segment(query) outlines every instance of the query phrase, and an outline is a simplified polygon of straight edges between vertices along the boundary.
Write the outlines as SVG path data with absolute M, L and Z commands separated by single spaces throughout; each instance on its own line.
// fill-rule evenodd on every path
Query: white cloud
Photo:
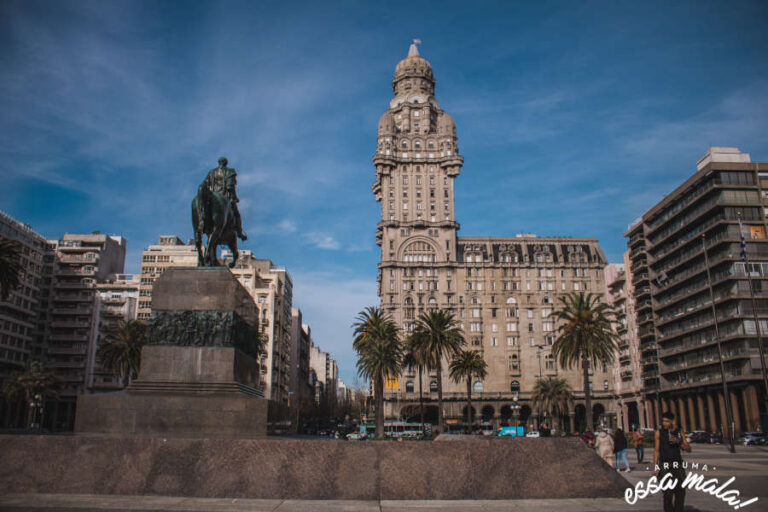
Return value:
M 305 240 L 309 243 L 320 249 L 337 250 L 340 248 L 340 244 L 332 235 L 321 232 L 311 232 L 304 236 Z
M 376 276 L 368 278 L 349 278 L 349 269 L 338 268 L 332 271 L 316 272 L 306 271 L 290 272 L 294 283 L 293 306 L 302 309 L 303 321 L 310 326 L 315 343 L 323 349 L 330 352 L 332 357 L 338 361 L 341 378 L 347 382 L 354 382 L 356 357 L 352 347 L 352 325 L 357 314 L 367 306 L 378 305 Z
M 284 219 L 278 223 L 278 227 L 282 232 L 287 233 L 293 233 L 297 231 L 296 223 L 288 219 Z

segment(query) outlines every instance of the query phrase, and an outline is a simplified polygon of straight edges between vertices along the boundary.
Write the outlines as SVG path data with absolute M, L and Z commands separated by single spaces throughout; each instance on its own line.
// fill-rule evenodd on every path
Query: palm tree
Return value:
M 473 350 L 467 351 L 462 350 L 454 357 L 449 366 L 450 376 L 455 383 L 459 383 L 463 380 L 466 380 L 467 388 L 467 432 L 471 433 L 471 415 L 472 409 L 471 400 L 472 382 L 473 378 L 484 379 L 487 375 L 487 364 L 484 360 L 483 356 L 477 351 Z
M 438 423 L 440 432 L 444 431 L 443 397 L 442 392 L 442 362 L 444 358 L 453 358 L 461 349 L 465 342 L 461 328 L 451 312 L 443 310 L 433 310 L 421 314 L 417 320 L 414 332 L 417 336 L 423 337 L 426 353 L 437 372 L 438 396 Z
M 562 308 L 552 314 L 563 323 L 557 328 L 558 336 L 552 348 L 552 355 L 558 359 L 561 366 L 570 368 L 581 363 L 585 399 L 587 428 L 592 429 L 594 425 L 591 406 L 591 391 L 589 387 L 589 371 L 590 365 L 594 368 L 599 364 L 606 365 L 613 361 L 617 348 L 617 336 L 612 329 L 611 324 L 612 310 L 608 304 L 601 303 L 598 295 L 590 293 L 574 292 L 561 298 Z
M 26 362 L 22 370 L 18 370 L 12 373 L 9 378 L 5 380 L 2 391 L 9 405 L 15 400 L 23 398 L 24 402 L 28 404 L 32 402 L 36 395 L 44 395 L 49 392 L 54 392 L 61 385 L 61 381 L 49 370 L 39 361 L 31 360 Z M 31 424 L 31 417 L 34 411 L 29 407 L 27 418 L 27 425 Z M 22 410 L 18 409 L 19 415 Z
M 549 376 L 542 379 L 538 379 L 534 387 L 533 400 L 537 407 L 544 410 L 559 421 L 559 418 L 570 410 L 573 399 L 573 394 L 572 389 L 565 378 Z
M 403 366 L 410 369 L 415 369 L 418 371 L 419 387 L 420 417 L 422 433 L 424 433 L 424 406 L 422 377 L 423 371 L 431 369 L 430 361 L 425 349 L 425 337 L 413 332 L 406 340 L 405 345 L 405 350 L 403 358 Z
M 20 265 L 21 245 L 18 241 L 2 238 L 0 238 L 0 299 L 7 299 L 11 291 L 16 289 L 19 285 L 20 279 L 19 275 L 22 269 Z
M 353 347 L 358 354 L 357 368 L 360 376 L 371 381 L 374 387 L 376 430 L 376 439 L 385 439 L 384 422 L 384 383 L 387 378 L 400 375 L 402 364 L 403 348 L 399 338 L 398 328 L 389 316 L 376 307 L 368 307 L 357 315 L 357 321 L 353 324 L 355 336 Z
M 147 340 L 147 328 L 146 324 L 137 320 L 120 320 L 114 328 L 107 333 L 105 343 L 100 346 L 97 355 L 98 361 L 104 369 L 111 372 L 116 377 L 124 381 L 136 378 L 140 370 L 141 352 L 143 346 Z

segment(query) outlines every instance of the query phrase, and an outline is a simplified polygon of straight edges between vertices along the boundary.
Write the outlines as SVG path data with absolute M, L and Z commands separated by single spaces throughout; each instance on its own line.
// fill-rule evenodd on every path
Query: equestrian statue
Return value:
M 217 249 L 219 245 L 226 245 L 230 248 L 233 258 L 229 264 L 230 268 L 234 267 L 239 257 L 237 245 L 237 237 L 244 241 L 248 239 L 243 231 L 241 218 L 237 205 L 239 201 L 236 192 L 236 173 L 235 169 L 227 167 L 228 161 L 224 156 L 218 159 L 219 166 L 211 170 L 198 189 L 198 193 L 192 202 L 192 222 L 195 234 L 194 238 L 198 256 L 198 267 L 221 266 L 217 256 Z M 203 251 L 203 234 L 208 235 L 207 247 Z

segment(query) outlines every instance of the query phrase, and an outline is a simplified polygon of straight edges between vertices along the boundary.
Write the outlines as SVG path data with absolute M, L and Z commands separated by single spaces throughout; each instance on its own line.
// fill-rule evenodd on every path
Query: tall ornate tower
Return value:
M 451 268 L 456 262 L 457 231 L 459 227 L 454 214 L 454 178 L 458 176 L 464 159 L 458 153 L 455 123 L 451 116 L 442 110 L 434 95 L 435 82 L 431 65 L 420 55 L 415 41 L 410 47 L 408 56 L 396 65 L 393 81 L 394 97 L 379 122 L 377 151 L 373 158 L 376 169 L 376 180 L 372 188 L 376 198 L 381 204 L 381 221 L 378 225 L 377 242 L 381 247 L 381 261 L 379 265 L 379 294 L 382 307 L 389 311 L 405 331 L 411 330 L 413 318 L 427 307 L 450 307 L 455 287 L 450 287 Z

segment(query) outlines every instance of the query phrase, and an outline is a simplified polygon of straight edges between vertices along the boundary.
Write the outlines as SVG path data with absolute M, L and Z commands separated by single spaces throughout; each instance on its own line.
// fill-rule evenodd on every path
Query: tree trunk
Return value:
M 471 434 L 472 419 L 471 392 L 471 375 L 467 380 L 467 434 Z
M 593 430 L 594 427 L 593 422 L 593 414 L 591 404 L 591 392 L 589 386 L 589 362 L 584 356 L 582 359 L 583 375 L 584 385 L 585 405 L 586 409 L 585 414 L 585 419 L 586 423 L 585 430 Z
M 442 378 L 442 361 L 439 361 L 437 367 L 438 398 L 438 423 L 439 427 L 438 430 L 440 434 L 445 431 L 443 408 Z
M 376 436 L 375 434 L 376 439 L 385 439 L 384 425 L 383 396 L 384 380 L 382 376 L 376 379 L 375 385 L 376 405 Z
M 426 435 L 425 434 L 424 407 L 422 375 L 423 371 L 423 367 L 419 365 L 419 390 L 420 412 L 420 417 L 422 436 Z

